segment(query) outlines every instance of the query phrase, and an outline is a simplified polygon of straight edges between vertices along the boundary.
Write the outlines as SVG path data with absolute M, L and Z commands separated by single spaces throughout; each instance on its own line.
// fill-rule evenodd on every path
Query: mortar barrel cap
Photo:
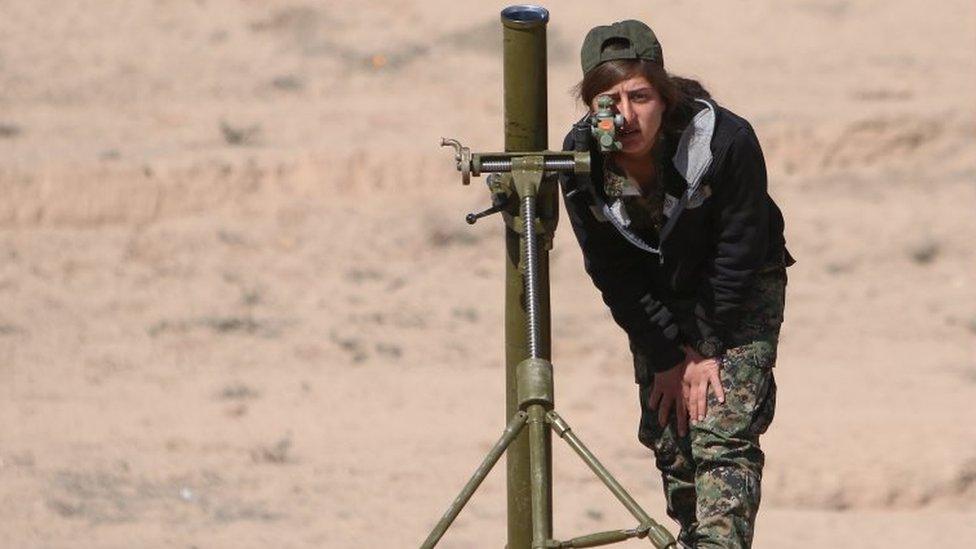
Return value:
M 500 14 L 502 23 L 507 26 L 514 28 L 528 28 L 547 24 L 549 20 L 549 13 L 547 9 L 543 7 L 535 5 L 512 5 L 503 9 Z

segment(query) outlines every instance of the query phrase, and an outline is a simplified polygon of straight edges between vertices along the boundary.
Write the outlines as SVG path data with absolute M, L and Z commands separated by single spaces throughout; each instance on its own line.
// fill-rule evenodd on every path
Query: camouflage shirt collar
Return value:
M 616 172 L 612 169 L 609 162 L 603 163 L 603 172 L 604 190 L 607 197 L 612 200 L 628 196 L 641 197 L 642 195 L 641 189 L 637 182 L 631 178 Z

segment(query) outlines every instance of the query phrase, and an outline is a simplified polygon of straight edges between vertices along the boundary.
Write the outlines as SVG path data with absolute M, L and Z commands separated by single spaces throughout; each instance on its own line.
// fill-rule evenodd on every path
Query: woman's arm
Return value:
M 635 356 L 645 361 L 651 373 L 667 370 L 684 360 L 684 354 L 677 342 L 678 330 L 670 311 L 657 300 L 652 291 L 653 273 L 647 270 L 656 266 L 656 261 L 642 261 L 642 251 L 635 248 L 620 237 L 609 224 L 597 221 L 583 197 L 578 194 L 568 198 L 563 195 L 569 220 L 583 253 L 585 269 L 600 292 L 615 321 L 628 334 Z
M 714 254 L 706 279 L 700 290 L 692 321 L 682 323 L 683 334 L 697 352 L 706 357 L 716 356 L 724 352 L 741 313 L 744 301 L 767 255 L 769 244 L 769 202 L 766 169 L 760 145 L 752 128 L 746 125 L 736 133 L 723 160 L 713 186 L 712 225 L 716 231 Z

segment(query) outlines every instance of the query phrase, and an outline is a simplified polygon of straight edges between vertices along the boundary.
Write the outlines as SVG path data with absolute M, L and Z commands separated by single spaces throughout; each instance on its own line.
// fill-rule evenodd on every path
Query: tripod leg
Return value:
M 659 549 L 665 549 L 669 547 L 676 547 L 674 538 L 669 532 L 649 516 L 623 487 L 578 438 L 565 421 L 554 410 L 548 412 L 547 418 L 558 435 L 566 441 L 570 446 L 627 509 L 641 524 L 640 529 L 646 529 L 650 541 Z
M 518 435 L 526 423 L 528 416 L 524 411 L 518 411 L 509 422 L 500 438 L 490 450 L 471 478 L 466 484 L 421 546 L 421 549 L 432 549 L 436 545 L 493 467 L 511 443 Z
M 532 549 L 546 549 L 548 540 L 552 537 L 550 499 L 550 487 L 548 469 L 550 461 L 548 454 L 546 435 L 549 427 L 546 423 L 546 408 L 541 404 L 534 404 L 528 407 L 528 416 L 530 456 L 531 503 L 532 517 Z

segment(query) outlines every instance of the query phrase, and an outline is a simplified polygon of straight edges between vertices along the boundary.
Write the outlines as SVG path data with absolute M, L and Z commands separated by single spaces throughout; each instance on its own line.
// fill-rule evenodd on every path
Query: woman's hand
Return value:
M 688 415 L 685 398 L 682 391 L 683 378 L 685 374 L 685 368 L 688 363 L 687 359 L 668 370 L 654 375 L 653 387 L 648 402 L 650 409 L 658 411 L 659 424 L 662 428 L 666 426 L 672 406 L 676 406 L 677 428 L 679 436 L 687 435 Z
M 725 396 L 720 377 L 720 361 L 716 358 L 705 358 L 688 346 L 684 347 L 687 359 L 682 378 L 682 393 L 687 407 L 688 413 L 693 423 L 704 420 L 707 412 L 707 392 L 710 384 L 712 391 L 720 403 L 724 403 Z

